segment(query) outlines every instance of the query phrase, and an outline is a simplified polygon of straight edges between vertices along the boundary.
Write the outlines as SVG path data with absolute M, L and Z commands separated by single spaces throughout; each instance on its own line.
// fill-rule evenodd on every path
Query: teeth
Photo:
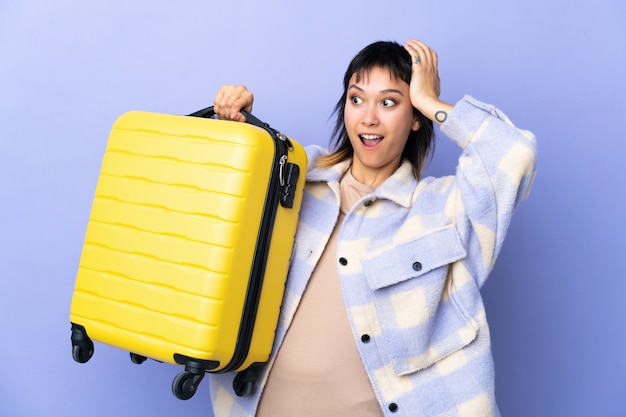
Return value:
M 368 140 L 373 140 L 382 139 L 382 136 L 377 135 L 373 135 L 367 134 L 365 135 L 361 135 L 362 138 Z

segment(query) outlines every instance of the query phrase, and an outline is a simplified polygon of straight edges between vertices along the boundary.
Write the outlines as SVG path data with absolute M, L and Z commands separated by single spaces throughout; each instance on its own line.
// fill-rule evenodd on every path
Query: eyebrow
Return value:
M 404 95 L 400 90 L 396 89 L 385 89 L 380 91 L 381 94 L 386 94 L 395 93 L 401 95 L 399 96 L 404 96 Z M 362 92 L 364 92 L 364 90 L 360 87 L 354 84 L 351 84 L 348 88 L 348 90 L 353 89 L 353 88 L 358 90 Z

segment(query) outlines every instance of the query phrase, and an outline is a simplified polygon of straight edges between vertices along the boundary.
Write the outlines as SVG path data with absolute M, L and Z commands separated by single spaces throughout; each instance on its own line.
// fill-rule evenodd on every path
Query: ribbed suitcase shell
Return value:
M 257 249 L 258 234 L 275 157 L 273 143 L 267 131 L 251 124 L 201 118 L 129 111 L 114 123 L 107 147 L 87 229 L 70 311 L 70 321 L 85 328 L 90 339 L 123 349 L 138 355 L 170 363 L 181 363 L 175 355 L 218 363 L 210 372 L 222 372 L 231 360 L 238 338 L 252 261 Z M 254 363 L 266 361 L 271 350 L 294 238 L 306 169 L 306 154 L 298 143 L 292 140 L 287 160 L 301 168 L 292 209 L 278 205 L 254 329 L 246 359 L 235 370 L 242 370 Z

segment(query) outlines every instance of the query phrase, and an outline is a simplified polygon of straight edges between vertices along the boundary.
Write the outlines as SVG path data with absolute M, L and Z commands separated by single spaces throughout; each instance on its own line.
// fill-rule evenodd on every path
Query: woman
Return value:
M 440 100 L 437 54 L 421 41 L 409 40 L 403 47 L 394 42 L 377 42 L 363 49 L 352 61 L 344 77 L 344 93 L 337 105 L 336 148 L 331 154 L 318 147 L 308 147 L 309 165 L 296 241 L 273 352 L 258 381 L 256 391 L 249 397 L 237 398 L 232 389 L 233 374 L 211 375 L 211 391 L 215 416 L 305 417 L 310 416 L 499 416 L 494 395 L 494 373 L 487 322 L 479 290 L 493 267 L 515 207 L 528 195 L 535 169 L 535 140 L 531 133 L 517 129 L 499 110 L 467 96 L 453 106 Z M 462 152 L 454 177 L 420 178 L 433 140 L 433 123 L 440 124 L 442 132 L 461 147 Z M 215 111 L 223 118 L 244 121 L 240 109 L 252 110 L 253 96 L 244 86 L 223 86 L 215 96 Z

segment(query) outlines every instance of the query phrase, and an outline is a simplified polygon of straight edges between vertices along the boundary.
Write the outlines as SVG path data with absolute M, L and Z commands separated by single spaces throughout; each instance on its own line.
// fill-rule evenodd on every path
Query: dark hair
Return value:
M 411 56 L 402 46 L 395 42 L 381 41 L 370 44 L 362 49 L 352 60 L 345 73 L 343 81 L 343 94 L 337 103 L 333 112 L 336 116 L 335 126 L 332 134 L 331 145 L 333 145 L 333 152 L 317 159 L 318 166 L 328 167 L 353 156 L 353 150 L 345 127 L 344 114 L 350 79 L 356 73 L 357 82 L 372 69 L 379 68 L 389 70 L 392 77 L 403 80 L 410 85 L 412 70 Z M 419 179 L 434 145 L 434 133 L 433 122 L 413 107 L 413 114 L 419 120 L 420 128 L 416 131 L 411 130 L 401 157 L 408 160 L 413 166 L 413 171 L 417 179 Z

